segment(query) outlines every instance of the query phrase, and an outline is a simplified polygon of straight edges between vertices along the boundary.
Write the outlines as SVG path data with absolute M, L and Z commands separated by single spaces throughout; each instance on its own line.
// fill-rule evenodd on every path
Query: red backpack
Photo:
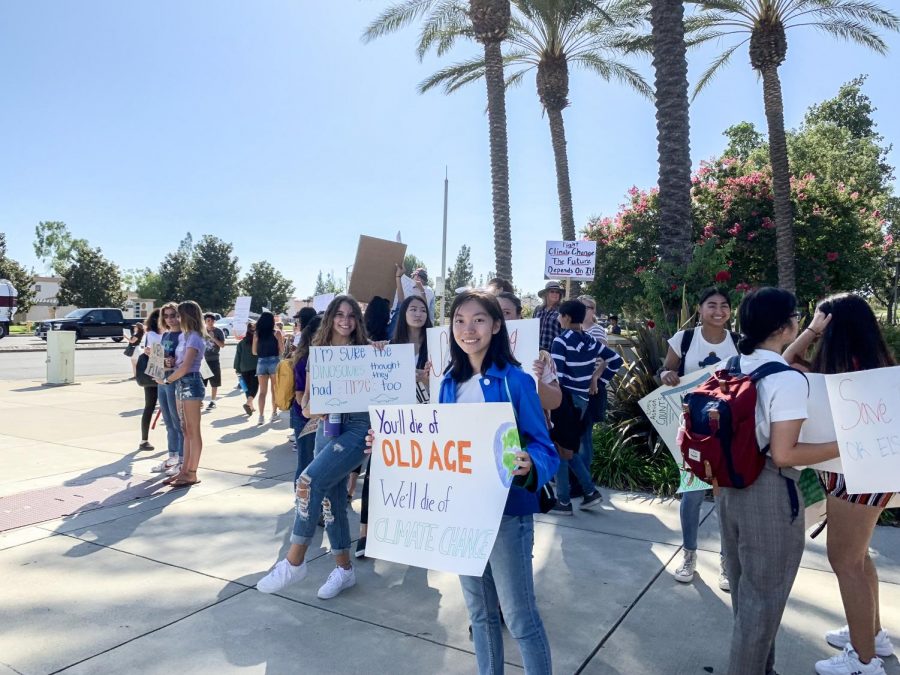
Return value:
M 767 448 L 760 449 L 756 437 L 756 424 L 757 382 L 770 375 L 791 370 L 802 374 L 784 363 L 767 362 L 748 375 L 740 372 L 740 355 L 728 360 L 725 369 L 717 371 L 704 383 L 684 397 L 682 423 L 677 438 L 686 469 L 715 488 L 722 487 L 745 488 L 753 484 L 764 467 Z

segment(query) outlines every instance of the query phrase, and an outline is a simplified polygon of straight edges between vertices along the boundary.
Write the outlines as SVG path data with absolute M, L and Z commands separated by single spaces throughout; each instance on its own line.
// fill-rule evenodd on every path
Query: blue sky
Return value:
M 481 82 L 451 96 L 416 93 L 416 84 L 440 66 L 438 59 L 415 60 L 413 29 L 364 45 L 359 38 L 365 26 L 387 3 L 374 0 L 259 0 L 160 0 L 156 2 L 18 0 L 0 3 L 0 230 L 6 232 L 10 256 L 41 271 L 32 249 L 34 227 L 40 220 L 61 220 L 124 268 L 156 266 L 189 230 L 196 239 L 208 232 L 233 243 L 243 269 L 265 259 L 294 281 L 299 295 L 309 294 L 319 269 L 341 276 L 353 261 L 358 234 L 394 238 L 399 229 L 411 252 L 424 259 L 434 276 L 439 269 L 444 166 L 450 174 L 448 266 L 463 243 L 471 246 L 476 274 L 494 269 L 485 93 Z M 591 215 L 614 213 L 631 184 L 649 188 L 657 181 L 654 107 L 635 93 L 577 71 L 571 77 L 571 106 L 565 111 L 576 224 L 581 227 Z M 558 205 L 548 127 L 530 77 L 507 97 L 514 277 L 517 286 L 533 291 L 542 285 L 543 241 L 559 237 Z M 889 142 L 900 142 L 900 89 L 897 78 L 900 39 L 890 34 L 891 53 L 884 58 L 803 28 L 789 37 L 788 60 L 781 70 L 787 126 L 797 126 L 809 105 L 834 95 L 841 83 L 868 72 L 867 92 L 876 105 L 879 129 Z M 692 153 L 695 163 L 722 151 L 724 128 L 746 119 L 765 129 L 760 86 L 743 51 L 692 106 Z M 691 77 L 695 80 L 716 53 L 714 47 L 690 54 Z M 475 46 L 460 46 L 453 60 L 473 54 Z M 649 63 L 638 63 L 641 71 L 651 78 Z

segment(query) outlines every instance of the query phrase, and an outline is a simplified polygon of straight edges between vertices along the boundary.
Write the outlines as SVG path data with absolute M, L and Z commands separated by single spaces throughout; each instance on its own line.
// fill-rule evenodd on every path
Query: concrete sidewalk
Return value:
M 358 586 L 327 602 L 314 595 L 333 564 L 316 544 L 308 579 L 272 597 L 258 593 L 253 585 L 286 550 L 293 517 L 292 481 L 296 458 L 287 440 L 287 421 L 258 427 L 243 414 L 232 373 L 227 372 L 218 409 L 203 416 L 205 446 L 199 484 L 188 491 L 155 490 L 159 477 L 148 470 L 164 454 L 165 434 L 161 426 L 151 433 L 155 452 L 137 452 L 143 393 L 134 383 L 99 377 L 71 387 L 47 388 L 36 382 L 0 382 L 0 497 L 16 496 L 33 508 L 62 494 L 84 501 L 74 514 L 0 532 L 0 673 L 310 673 L 473 673 L 476 667 L 461 592 L 455 576 L 369 559 L 357 562 Z M 567 518 L 537 516 L 534 566 L 538 599 L 550 639 L 556 673 L 636 674 L 725 673 L 731 626 L 730 597 L 718 589 L 718 532 L 711 502 L 704 506 L 698 579 L 686 586 L 670 578 L 680 557 L 678 502 L 606 490 L 604 509 Z M 824 631 L 845 623 L 836 581 L 828 566 L 821 539 L 809 542 L 779 637 L 778 669 L 784 675 L 813 672 L 814 661 L 836 653 L 822 639 Z M 873 544 L 881 580 L 881 607 L 886 628 L 900 630 L 900 529 L 878 527 Z M 108 489 L 114 474 L 146 496 L 121 504 Z M 507 634 L 507 671 L 521 672 L 519 653 Z M 353 501 L 352 532 L 356 532 L 360 500 Z M 886 661 L 888 673 L 900 673 L 896 657 Z

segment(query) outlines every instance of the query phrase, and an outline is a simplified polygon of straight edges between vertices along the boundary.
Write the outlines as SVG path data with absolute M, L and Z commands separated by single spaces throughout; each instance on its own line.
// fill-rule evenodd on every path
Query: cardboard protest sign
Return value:
M 595 276 L 596 246 L 596 241 L 546 241 L 544 279 L 564 279 L 593 281 Z
M 515 452 L 521 448 L 513 409 L 509 403 L 470 404 L 399 406 L 372 406 L 369 410 L 371 426 L 375 433 L 370 464 L 369 520 L 366 555 L 399 563 L 457 574 L 482 576 L 495 541 L 515 466 Z
M 361 235 L 359 241 L 357 252 L 350 279 L 348 293 L 361 303 L 369 303 L 373 297 L 379 296 L 391 301 L 394 297 L 396 290 L 396 265 L 403 265 L 407 245 L 398 242 Z
M 900 366 L 825 376 L 829 399 L 848 492 L 852 494 L 900 491 Z
M 533 375 L 531 367 L 533 362 L 539 357 L 539 339 L 540 321 L 536 319 L 507 320 L 506 325 L 512 353 L 521 364 L 524 371 Z M 443 374 L 450 361 L 450 336 L 451 326 L 430 327 L 426 332 L 428 355 L 432 365 L 429 377 L 430 401 L 437 402 Z
M 679 385 L 674 386 L 662 385 L 639 401 L 640 407 L 651 422 L 670 452 L 681 474 L 681 482 L 677 493 L 709 489 L 710 485 L 681 468 L 684 462 L 676 439 L 682 412 L 682 402 L 685 395 L 707 380 L 715 370 L 715 366 L 711 366 L 682 377 Z
M 241 296 L 236 299 L 232 325 L 234 336 L 241 339 L 246 333 L 252 299 L 250 296 Z
M 836 441 L 836 433 L 824 374 L 807 373 L 806 377 L 809 384 L 809 397 L 807 403 L 808 417 L 801 427 L 799 442 L 808 443 L 824 443 Z M 814 465 L 810 468 L 840 473 L 844 472 L 839 458 Z
M 415 365 L 414 347 L 410 344 L 386 345 L 381 351 L 370 345 L 356 346 L 312 347 L 310 351 L 310 410 L 315 414 L 365 412 L 371 404 L 416 404 Z
M 328 293 L 314 296 L 313 301 L 313 307 L 316 312 L 324 312 L 335 297 L 335 293 Z
M 165 374 L 165 354 L 163 345 L 160 343 L 156 343 L 150 346 L 151 353 L 148 358 L 148 364 L 145 370 L 146 374 L 155 380 L 163 381 Z

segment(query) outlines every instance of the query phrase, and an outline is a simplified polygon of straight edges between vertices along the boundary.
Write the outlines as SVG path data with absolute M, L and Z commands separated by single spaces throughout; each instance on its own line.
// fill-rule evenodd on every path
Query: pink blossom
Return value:
M 851 193 L 850 196 L 852 200 L 857 200 L 859 197 L 859 192 L 855 191 Z
M 839 256 L 838 252 L 827 252 L 826 257 L 829 262 L 833 262 L 837 260 Z
M 726 270 L 722 270 L 717 272 L 714 279 L 716 283 L 726 282 L 731 279 L 731 273 Z
M 751 287 L 748 283 L 744 282 L 740 282 L 735 287 L 737 291 L 741 292 L 745 292 L 749 291 Z
M 771 229 L 775 228 L 775 223 L 772 219 L 768 217 L 764 217 L 761 223 L 761 227 L 765 229 Z

